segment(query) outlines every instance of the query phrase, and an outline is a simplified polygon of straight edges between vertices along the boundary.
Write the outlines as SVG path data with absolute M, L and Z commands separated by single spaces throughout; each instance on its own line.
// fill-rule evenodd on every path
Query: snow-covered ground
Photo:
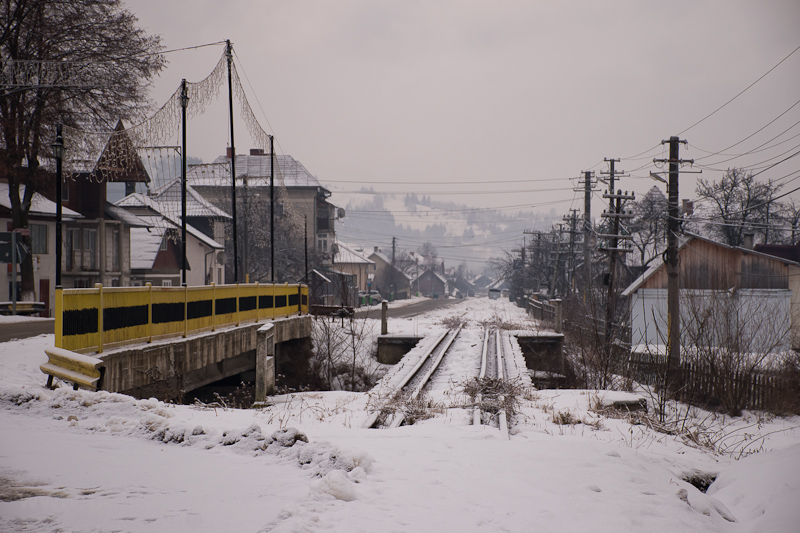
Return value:
M 633 396 L 629 393 L 571 390 L 533 392 L 524 402 L 509 441 L 501 439 L 496 427 L 470 425 L 469 411 L 443 403 L 439 416 L 398 429 L 361 429 L 375 394 L 339 392 L 312 392 L 274 397 L 272 406 L 255 410 L 217 409 L 170 405 L 111 393 L 44 389 L 46 378 L 38 369 L 53 338 L 52 334 L 0 344 L 0 531 L 140 532 L 297 531 L 381 532 L 386 531 L 646 531 L 795 532 L 800 528 L 800 417 L 782 418 L 749 413 L 735 420 L 690 409 L 687 424 L 710 446 L 701 448 L 685 435 L 669 435 L 590 411 L 590 405 Z M 469 319 L 465 343 L 479 343 L 479 323 L 499 318 L 516 329 L 537 329 L 519 309 L 502 300 L 472 299 L 419 318 L 390 320 L 390 333 L 437 333 L 450 316 Z M 682 479 L 705 474 L 718 477 L 705 494 Z M 448 382 L 469 378 L 473 364 L 449 365 Z M 558 426 L 552 418 L 568 414 L 584 423 Z

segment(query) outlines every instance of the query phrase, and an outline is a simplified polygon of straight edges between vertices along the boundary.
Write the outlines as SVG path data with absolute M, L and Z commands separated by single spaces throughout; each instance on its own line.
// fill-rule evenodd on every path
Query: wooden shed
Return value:
M 682 343 L 696 337 L 697 329 L 712 327 L 702 320 L 722 320 L 722 314 L 729 323 L 734 315 L 737 324 L 727 324 L 728 328 L 739 327 L 741 335 L 752 334 L 751 350 L 781 351 L 800 345 L 800 263 L 744 248 L 725 245 L 688 232 L 681 240 L 679 247 L 679 269 L 681 337 Z M 628 306 L 632 346 L 640 345 L 657 346 L 666 344 L 667 329 L 667 265 L 662 260 L 655 263 L 621 293 L 628 299 Z

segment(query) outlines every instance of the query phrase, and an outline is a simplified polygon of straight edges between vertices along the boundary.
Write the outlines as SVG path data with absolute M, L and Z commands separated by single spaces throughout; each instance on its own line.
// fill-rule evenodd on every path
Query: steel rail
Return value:
M 444 330 L 439 336 L 420 358 L 411 370 L 406 374 L 398 385 L 392 389 L 390 396 L 394 397 L 398 392 L 402 391 L 430 357 L 433 352 L 437 349 L 449 332 L 451 330 Z M 385 402 L 381 407 L 370 415 L 362 427 L 369 429 L 374 427 L 385 405 Z
M 410 399 L 416 399 L 439 367 L 445 355 L 461 331 L 463 325 L 460 325 L 455 331 L 451 331 L 446 333 L 452 333 L 439 351 L 438 355 L 433 364 L 423 376 L 421 380 L 410 394 Z M 405 419 L 405 415 L 402 412 L 395 416 L 389 426 L 391 428 L 399 427 Z

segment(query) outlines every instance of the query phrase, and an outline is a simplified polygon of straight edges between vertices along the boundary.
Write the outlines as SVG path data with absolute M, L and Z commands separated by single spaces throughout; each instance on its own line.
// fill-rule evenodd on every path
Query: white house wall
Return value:
M 777 289 L 744 289 L 739 291 L 736 301 L 738 306 L 738 323 L 741 327 L 741 338 L 746 345 L 742 348 L 756 351 L 762 350 L 775 352 L 787 350 L 791 344 L 792 319 L 791 319 L 793 291 Z M 667 344 L 667 289 L 640 289 L 630 295 L 629 303 L 631 327 L 631 342 L 633 346 L 639 345 L 662 346 Z M 681 343 L 685 344 L 695 337 L 695 330 L 697 323 L 692 316 L 700 314 L 712 305 L 715 297 L 728 295 L 713 291 L 683 289 L 681 293 Z M 696 306 L 693 310 L 687 304 L 690 300 Z

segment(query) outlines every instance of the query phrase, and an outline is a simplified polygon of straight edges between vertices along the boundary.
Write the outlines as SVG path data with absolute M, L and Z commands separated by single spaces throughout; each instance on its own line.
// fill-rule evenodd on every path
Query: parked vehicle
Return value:
M 368 291 L 359 291 L 359 299 L 363 305 L 370 305 L 378 303 L 382 303 L 383 299 L 379 291 L 375 290 Z

